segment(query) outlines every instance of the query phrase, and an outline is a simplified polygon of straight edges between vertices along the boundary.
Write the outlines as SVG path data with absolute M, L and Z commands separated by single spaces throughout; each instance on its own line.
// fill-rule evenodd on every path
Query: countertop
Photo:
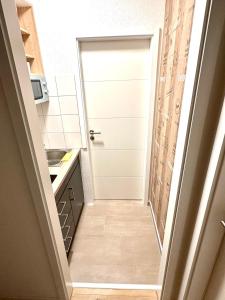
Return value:
M 64 162 L 62 162 L 60 166 L 53 166 L 49 167 L 49 171 L 50 175 L 58 175 L 52 184 L 52 186 L 54 195 L 56 195 L 56 194 L 65 178 L 74 162 L 79 155 L 80 151 L 80 149 L 73 149 L 72 151 L 72 155 L 68 161 Z

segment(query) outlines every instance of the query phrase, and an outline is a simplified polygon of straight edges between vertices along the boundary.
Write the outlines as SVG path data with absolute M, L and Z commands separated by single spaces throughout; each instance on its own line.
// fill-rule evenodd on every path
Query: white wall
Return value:
M 163 21 L 165 0 L 66 0 L 62 1 L 56 0 L 33 0 L 36 20 L 45 72 L 54 74 L 74 72 L 75 49 L 75 37 L 84 36 L 93 36 L 139 34 L 148 34 L 163 26 Z
M 61 94 L 54 94 L 54 87 L 56 79 L 55 76 L 74 76 L 76 59 L 75 54 L 75 38 L 83 36 L 100 36 L 123 35 L 150 34 L 159 28 L 163 26 L 165 0 L 68 0 L 61 1 L 57 0 L 32 0 L 36 21 L 45 73 L 48 83 L 50 91 L 55 97 L 62 96 Z M 49 131 L 45 123 L 42 122 L 42 128 L 45 146 L 50 148 L 68 146 L 68 138 L 66 138 L 66 132 L 64 128 L 57 134 Z M 70 144 L 74 147 L 80 147 L 80 136 L 71 128 L 69 128 Z M 53 110 L 59 112 L 58 117 L 63 113 L 57 109 L 58 103 L 57 98 L 51 98 L 50 101 L 55 100 L 50 111 L 45 110 L 45 118 L 40 118 L 47 120 Z M 60 118 L 54 118 L 60 127 L 61 122 Z M 78 116 L 74 115 L 73 123 Z M 39 114 L 43 113 L 39 108 Z

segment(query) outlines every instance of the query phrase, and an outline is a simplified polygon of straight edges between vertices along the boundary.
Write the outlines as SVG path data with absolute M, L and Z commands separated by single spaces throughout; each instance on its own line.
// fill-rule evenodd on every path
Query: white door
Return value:
M 88 132 L 90 145 L 94 187 L 94 195 L 95 199 L 143 199 L 144 191 L 144 172 L 147 131 L 146 120 L 150 95 L 150 39 L 140 40 L 129 40 L 86 42 L 81 42 L 81 57 L 88 126 Z M 90 130 L 93 130 L 96 134 L 92 135 L 95 140 L 91 140 Z
M 218 258 L 219 253 L 224 250 L 223 242 L 225 231 L 225 208 L 224 193 L 225 171 L 225 98 L 224 100 L 216 135 L 209 164 L 200 203 L 189 252 L 185 269 L 181 291 L 178 299 L 184 299 L 188 300 L 197 299 L 225 299 L 225 294 L 222 298 L 209 296 L 205 298 L 205 293 L 210 283 L 212 288 L 216 286 L 215 281 L 221 271 L 221 269 L 217 266 L 215 271 L 216 262 Z M 218 295 L 224 291 L 220 285 L 222 283 L 217 281 L 218 289 Z M 208 295 L 212 295 L 213 292 L 211 288 L 208 291 Z M 223 276 L 225 276 L 225 267 L 223 263 Z M 212 272 L 215 279 L 210 278 Z M 221 254 L 221 261 L 224 261 L 224 259 Z
M 210 279 L 208 283 L 208 287 L 206 291 L 205 298 L 203 299 L 208 300 L 214 299 L 219 300 L 224 300 L 225 298 L 225 238 L 224 238 L 219 250 L 218 255 L 218 257 L 212 272 Z

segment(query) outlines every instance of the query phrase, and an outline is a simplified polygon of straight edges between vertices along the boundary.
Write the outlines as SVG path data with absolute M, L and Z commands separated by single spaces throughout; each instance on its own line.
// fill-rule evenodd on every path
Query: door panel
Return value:
M 80 163 L 78 163 L 72 176 L 70 180 L 70 182 L 69 186 L 72 187 L 72 197 L 71 202 L 73 210 L 73 214 L 75 223 L 76 226 L 82 210 L 84 202 L 84 197 L 82 179 L 81 174 Z
M 92 152 L 92 160 L 93 170 L 94 176 L 119 176 L 123 177 L 128 176 L 144 177 L 144 164 L 140 164 L 140 162 L 144 156 L 144 151 L 140 150 L 96 150 Z
M 145 155 L 147 132 L 146 120 L 150 95 L 150 66 L 149 62 L 150 58 L 150 40 L 132 40 L 85 42 L 81 44 L 81 53 L 84 87 L 88 124 L 88 131 L 93 130 L 100 133 L 93 136 L 94 140 L 90 140 L 91 158 L 93 174 L 94 190 L 94 195 L 95 199 L 143 199 L 144 189 L 144 177 Z
M 149 80 L 132 80 L 130 81 L 110 81 L 88 82 L 85 83 L 85 93 L 87 105 L 88 115 L 89 118 L 104 118 L 111 117 L 109 118 L 124 117 L 145 117 L 146 100 L 148 99 L 149 89 Z M 101 101 L 103 97 L 104 101 Z M 136 101 L 138 97 L 139 101 Z
M 95 136 L 95 140 L 91 144 L 91 148 L 94 149 L 145 149 L 145 118 L 121 118 L 111 119 L 107 119 L 89 119 L 89 129 L 93 129 L 97 132 L 101 132 L 101 134 Z
M 135 40 L 113 41 L 83 42 L 81 45 L 82 63 L 83 77 L 85 81 L 94 81 L 117 80 L 147 79 L 149 79 L 150 70 L 149 63 L 150 56 L 149 54 L 150 40 Z
M 94 177 L 95 195 L 96 199 L 142 199 L 143 197 L 143 177 Z

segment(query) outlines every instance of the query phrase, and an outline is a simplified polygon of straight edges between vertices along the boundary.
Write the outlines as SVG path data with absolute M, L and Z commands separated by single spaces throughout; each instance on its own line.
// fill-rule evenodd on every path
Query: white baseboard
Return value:
M 160 238 L 159 232 L 157 226 L 155 215 L 153 209 L 151 201 L 149 201 L 151 211 L 153 219 L 155 229 L 156 233 L 159 246 L 160 250 L 161 254 L 162 252 L 162 244 Z
M 105 283 L 94 283 L 76 282 L 72 282 L 72 287 L 75 288 L 82 288 L 101 289 L 112 289 L 131 290 L 161 290 L 161 285 L 142 284 L 123 284 Z

